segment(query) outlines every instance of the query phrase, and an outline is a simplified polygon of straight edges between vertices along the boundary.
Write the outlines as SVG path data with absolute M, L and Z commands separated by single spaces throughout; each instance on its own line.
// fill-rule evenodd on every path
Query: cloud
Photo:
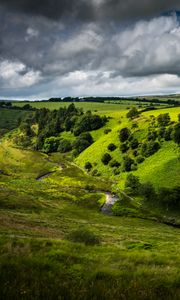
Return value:
M 173 92 L 179 90 L 180 60 L 180 30 L 179 19 L 175 13 L 169 15 L 137 20 L 123 23 L 117 21 L 118 17 L 107 19 L 112 15 L 111 6 L 115 7 L 114 14 L 118 13 L 120 9 L 118 5 L 124 4 L 124 16 L 127 8 L 137 2 L 128 1 L 118 2 L 99 0 L 92 0 L 89 5 L 97 8 L 95 13 L 101 15 L 98 20 L 106 19 L 106 23 L 100 21 L 94 22 L 90 20 L 85 22 L 74 20 L 68 23 L 63 20 L 65 13 L 61 12 L 63 16 L 61 20 L 44 18 L 32 12 L 27 15 L 19 11 L 27 12 L 26 8 L 17 6 L 15 11 L 3 7 L 0 11 L 1 24 L 0 31 L 0 87 L 3 91 L 3 96 L 30 97 L 44 97 L 74 95 L 125 95 L 153 93 L 160 93 L 169 91 Z M 155 10 L 155 1 L 151 1 L 152 6 L 150 15 L 162 9 L 157 5 Z M 24 1 L 17 1 L 23 5 Z M 100 13 L 100 6 L 104 9 Z M 10 5 L 12 1 L 6 1 Z M 109 11 L 106 7 L 109 3 Z M 69 9 L 73 12 L 70 4 Z M 169 1 L 165 3 L 170 6 Z M 41 15 L 46 16 L 42 11 Z M 141 1 L 143 6 L 145 1 Z M 105 14 L 106 10 L 109 16 Z M 79 3 L 87 1 L 83 0 Z M 165 2 L 159 1 L 161 4 Z
M 16 89 L 28 87 L 38 83 L 41 79 L 41 75 L 39 71 L 35 71 L 31 69 L 27 69 L 25 65 L 23 63 L 19 62 L 14 62 L 5 60 L 0 62 L 0 80 L 1 88 L 7 88 L 7 89 L 11 88 Z
M 27 42 L 32 39 L 38 37 L 39 33 L 39 31 L 30 27 L 26 29 L 28 30 L 26 31 L 27 35 L 26 35 L 25 39 Z
M 33 15 L 39 15 L 44 16 L 51 19 L 57 19 L 71 17 L 82 20 L 125 19 L 138 18 L 142 17 L 153 16 L 166 11 L 178 9 L 180 8 L 179 0 L 158 0 L 141 0 L 137 1 L 131 0 L 94 0 L 90 1 L 86 0 L 43 0 L 0 0 L 0 4 L 11 9 L 28 14 Z

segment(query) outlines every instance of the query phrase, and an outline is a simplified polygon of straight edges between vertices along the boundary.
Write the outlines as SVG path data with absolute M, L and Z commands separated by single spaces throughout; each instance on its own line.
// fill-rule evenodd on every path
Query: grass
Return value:
M 160 109 L 143 113 L 135 122 L 139 125 L 137 129 L 132 129 L 132 121 L 128 121 L 126 117 L 126 111 L 109 112 L 108 116 L 112 117 L 108 123 L 107 122 L 106 128 L 110 128 L 112 130 L 108 134 L 104 134 L 104 128 L 92 133 L 95 141 L 92 145 L 80 154 L 75 162 L 83 168 L 85 164 L 88 161 L 92 163 L 94 169 L 96 169 L 101 176 L 114 179 L 120 182 L 120 186 L 123 187 L 125 179 L 128 173 L 122 173 L 118 176 L 113 176 L 113 168 L 104 165 L 101 161 L 102 155 L 107 152 L 112 156 L 112 158 L 122 163 L 123 157 L 119 149 L 120 141 L 119 143 L 118 133 L 121 128 L 129 126 L 134 133 L 135 138 L 141 141 L 146 137 L 150 116 L 153 115 L 156 117 L 160 114 L 169 113 L 172 121 L 177 121 L 180 108 L 171 108 L 167 109 Z M 178 147 L 172 142 L 164 142 L 161 149 L 156 154 L 146 159 L 143 163 L 139 165 L 138 170 L 133 173 L 139 176 L 142 182 L 150 181 L 157 187 L 165 187 L 163 186 L 173 187 L 179 184 L 180 179 L 179 174 L 180 167 Z M 117 147 L 116 151 L 110 152 L 107 148 L 110 143 L 114 143 Z
M 17 127 L 18 126 L 18 122 L 19 118 L 20 118 L 28 114 L 28 112 L 26 111 L 10 109 L 0 108 L 0 135 L 1 135 Z
M 160 299 L 173 300 L 179 299 L 180 287 L 180 255 L 179 251 L 180 243 L 179 229 L 152 221 L 133 217 L 116 217 L 104 215 L 100 212 L 100 207 L 105 201 L 105 196 L 103 192 L 113 189 L 113 181 L 102 178 L 110 176 L 114 180 L 111 169 L 101 164 L 101 156 L 110 142 L 118 143 L 118 130 L 123 127 L 132 125 L 126 118 L 127 109 L 115 110 L 102 106 L 98 109 L 101 114 L 105 113 L 112 118 L 105 127 L 113 130 L 106 135 L 103 128 L 92 133 L 95 142 L 76 159 L 79 167 L 66 160 L 66 156 L 58 153 L 50 155 L 51 162 L 47 160 L 47 156 L 38 152 L 14 148 L 12 143 L 13 133 L 1 140 L 0 147 L 0 280 L 1 299 L 74 299 L 78 300 L 101 299 L 105 300 L 118 299 L 137 299 L 149 300 Z M 159 151 L 140 165 L 138 170 L 134 174 L 138 175 L 142 181 L 151 180 L 156 186 L 163 185 L 171 186 L 179 181 L 179 165 L 177 149 L 173 142 L 165 142 Z M 147 112 L 137 120 L 142 132 L 137 132 L 138 138 L 143 138 L 148 126 L 147 118 L 153 113 Z M 87 160 L 93 162 L 93 166 L 101 173 L 102 177 L 94 177 L 87 174 L 81 169 Z M 173 120 L 177 120 L 178 109 L 168 109 Z M 41 181 L 37 181 L 36 178 L 50 171 L 56 171 Z M 118 148 L 112 153 L 113 158 L 121 161 L 120 152 Z M 115 178 L 123 185 L 126 174 Z M 155 114 L 165 113 L 165 109 L 153 112 Z M 64 137 L 72 139 L 72 134 L 65 133 Z M 60 168 L 57 163 L 65 164 L 66 168 Z
M 152 182 L 155 187 L 170 187 L 168 188 L 174 187 L 179 185 L 180 179 L 180 164 L 178 146 L 177 146 L 172 142 L 165 142 L 161 149 L 156 153 L 152 156 L 148 158 L 141 164 L 139 166 L 138 170 L 134 172 L 134 175 L 139 176 L 141 180 L 141 182 Z
M 127 105 L 126 103 L 122 104 L 112 104 L 102 103 L 82 102 L 79 102 L 75 103 L 76 107 L 81 108 L 83 108 L 84 111 L 92 110 L 92 112 L 96 113 L 105 113 L 103 114 L 113 111 L 117 111 L 127 109 Z M 64 102 L 60 103 L 56 102 L 42 102 L 36 101 L 38 102 L 31 102 L 30 104 L 31 106 L 39 109 L 45 107 L 51 110 L 55 109 L 59 109 L 61 107 L 66 107 L 70 105 L 70 102 Z M 14 102 L 14 105 L 21 107 L 30 102 Z
M 180 240 L 177 229 L 150 221 L 131 218 L 105 216 L 99 210 L 98 201 L 104 196 L 100 193 L 91 193 L 83 189 L 90 185 L 96 188 L 107 188 L 107 183 L 84 174 L 80 169 L 67 163 L 67 168 L 57 171 L 42 181 L 36 181 L 33 176 L 42 171 L 41 166 L 47 164 L 54 165 L 44 161 L 44 156 L 38 153 L 11 148 L 9 144 L 2 144 L 10 153 L 14 152 L 21 158 L 18 171 L 14 172 L 10 176 L 0 175 L 0 242 L 1 248 L 0 263 L 1 267 L 0 278 L 1 299 L 120 299 L 178 299 L 180 274 L 179 269 L 179 254 Z M 56 154 L 51 156 L 52 160 L 65 163 L 65 157 Z M 39 161 L 38 165 L 28 163 L 37 156 Z M 12 161 L 6 161 L 9 166 L 13 165 L 13 157 Z M 23 173 L 27 167 L 29 176 Z M 0 157 L 4 156 L 3 152 L 0 152 Z M 84 232 L 88 233 L 84 239 Z

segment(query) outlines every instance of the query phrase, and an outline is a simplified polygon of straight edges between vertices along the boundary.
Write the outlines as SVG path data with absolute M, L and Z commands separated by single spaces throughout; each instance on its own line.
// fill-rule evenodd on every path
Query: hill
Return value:
M 156 202 L 156 195 L 151 186 L 150 199 L 146 200 L 140 195 L 132 195 L 125 184 L 130 173 L 135 175 L 135 184 L 139 176 L 143 188 L 143 183 L 150 181 L 156 189 L 163 186 L 171 188 L 166 193 L 173 192 L 169 200 L 178 200 L 171 197 L 177 190 L 172 189 L 179 186 L 179 173 L 178 147 L 172 139 L 166 141 L 163 136 L 159 141 L 160 148 L 137 165 L 137 170 L 131 170 L 127 172 L 123 170 L 124 155 L 120 147 L 120 131 L 124 128 L 128 128 L 128 144 L 137 139 L 139 145 L 145 143 L 151 125 L 151 136 L 154 131 L 160 132 L 157 126 L 157 117 L 168 113 L 171 118 L 165 128 L 174 127 L 178 120 L 179 108 L 156 110 L 141 113 L 137 118 L 131 120 L 125 116 L 130 110 L 120 105 L 98 104 L 93 115 L 99 114 L 100 118 L 94 118 L 90 112 L 83 114 L 81 110 L 75 110 L 71 105 L 70 114 L 74 121 L 71 131 L 65 131 L 64 126 L 69 124 L 64 117 L 68 109 L 61 110 L 61 132 L 53 136 L 45 137 L 43 147 L 38 151 L 34 149 L 38 139 L 38 127 L 42 126 L 42 132 L 49 134 L 56 128 L 58 112 L 43 110 L 43 118 L 39 110 L 30 112 L 21 121 L 20 127 L 8 132 L 0 141 L 0 243 L 1 247 L 0 264 L 0 286 L 2 299 L 74 299 L 78 300 L 99 299 L 168 299 L 178 299 L 180 290 L 179 255 L 180 242 L 178 224 L 180 216 L 178 202 L 173 202 L 174 207 L 165 202 L 165 207 Z M 58 144 L 67 139 L 73 145 L 81 140 L 87 147 L 78 154 L 73 155 L 74 149 L 64 153 L 59 153 L 62 148 L 54 153 L 49 146 Z M 119 199 L 112 208 L 115 215 L 103 214 L 101 209 L 109 197 L 114 197 L 114 192 Z M 108 153 L 121 165 L 114 167 L 110 166 L 110 161 L 106 166 L 102 161 L 102 155 Z M 88 121 L 89 132 L 83 132 L 76 136 L 77 127 L 83 124 Z M 94 120 L 101 125 L 99 129 L 91 130 Z M 128 148 L 125 154 L 134 157 L 134 149 Z M 108 149 L 109 143 L 118 147 L 112 151 Z M 87 162 L 93 166 L 89 169 L 84 169 Z M 49 119 L 52 123 L 45 132 L 46 123 L 50 124 Z M 84 143 L 87 138 L 90 144 Z M 107 122 L 99 123 L 102 119 Z M 93 112 L 95 106 L 91 106 Z M 114 173 L 114 169 L 120 172 Z
M 16 149 L 9 143 L 2 141 L 0 156 L 0 169 L 8 172 L 0 173 L 0 225 L 0 236 L 1 250 L 0 263 L 1 267 L 0 278 L 1 295 L 2 299 L 68 299 L 112 299 L 116 298 L 121 299 L 123 294 L 124 299 L 178 299 L 179 289 L 179 248 L 180 244 L 178 229 L 151 221 L 126 217 L 116 218 L 112 216 L 103 215 L 99 210 L 100 205 L 105 201 L 103 190 L 111 189 L 111 184 L 88 175 L 68 161 L 61 155 L 57 154 L 51 155 L 48 160 L 46 155 L 26 150 Z M 46 172 L 53 172 L 49 176 L 41 180 L 35 179 Z M 100 191 L 93 192 L 95 189 Z
M 114 178 L 113 169 L 108 166 L 110 165 L 104 165 L 101 160 L 103 154 L 107 152 L 111 154 L 112 158 L 122 163 L 122 158 L 123 156 L 119 149 L 120 142 L 119 141 L 118 133 L 122 128 L 127 127 L 132 128 L 133 122 L 135 122 L 137 127 L 134 129 L 135 137 L 142 141 L 145 137 L 147 133 L 150 120 L 150 115 L 156 117 L 161 114 L 169 113 L 172 121 L 177 121 L 180 108 L 172 108 L 168 109 L 160 109 L 148 112 L 144 112 L 140 117 L 133 121 L 126 119 L 127 110 L 125 110 L 114 112 L 110 112 L 106 114 L 112 118 L 106 127 L 112 130 L 106 135 L 101 128 L 98 132 L 92 134 L 95 140 L 93 144 L 80 154 L 76 160 L 77 164 L 83 167 L 87 161 L 90 161 L 95 167 L 102 176 Z M 150 181 L 157 186 L 174 186 L 178 184 L 180 180 L 180 167 L 178 147 L 173 141 L 163 141 L 161 149 L 152 156 L 148 158 L 138 166 L 138 170 L 132 172 L 139 176 L 142 182 L 145 181 Z M 113 152 L 108 150 L 108 146 L 111 142 L 118 146 Z M 118 180 L 122 181 L 122 187 L 127 174 L 126 172 L 119 175 Z M 169 174 L 171 174 L 170 181 L 169 178 Z

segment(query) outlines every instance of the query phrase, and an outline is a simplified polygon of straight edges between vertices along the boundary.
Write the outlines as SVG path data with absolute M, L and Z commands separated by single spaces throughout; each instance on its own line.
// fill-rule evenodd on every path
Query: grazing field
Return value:
M 141 109 L 145 108 L 149 106 L 149 103 L 143 103 L 136 101 L 124 100 L 120 100 L 122 101 L 111 102 L 111 101 L 103 103 L 93 102 L 75 102 L 73 103 L 77 106 L 75 107 L 81 108 L 85 111 L 91 110 L 93 112 L 103 113 L 107 113 L 115 111 L 127 110 L 132 106 L 141 106 Z M 70 106 L 68 105 L 72 102 L 47 102 L 34 101 L 30 102 L 13 102 L 13 105 L 22 107 L 26 104 L 30 104 L 32 107 L 37 108 L 39 109 L 44 107 L 49 109 L 51 110 L 55 109 L 59 109 L 61 107 Z M 167 105 L 161 104 L 160 104 L 156 106 L 157 108 L 161 107 L 165 107 Z
M 53 154 L 47 161 L 47 156 L 34 152 L 17 149 L 5 140 L 0 144 L 0 200 L 0 242 L 1 246 L 0 269 L 0 286 L 2 299 L 108 299 L 178 299 L 180 290 L 180 276 L 179 269 L 180 256 L 179 252 L 180 242 L 178 229 L 152 221 L 123 217 L 104 216 L 100 211 L 100 206 L 106 200 L 102 190 L 111 190 L 111 183 L 88 175 L 76 166 L 66 160 L 64 156 L 59 154 Z M 55 171 L 44 179 L 37 181 L 37 177 L 51 171 Z M 93 193 L 96 188 L 99 192 Z M 63 164 L 63 169 L 59 165 Z
M 0 129 L 3 130 L 1 129 L 11 130 L 17 127 L 18 123 L 18 120 L 27 113 L 26 111 L 10 109 L 0 108 Z

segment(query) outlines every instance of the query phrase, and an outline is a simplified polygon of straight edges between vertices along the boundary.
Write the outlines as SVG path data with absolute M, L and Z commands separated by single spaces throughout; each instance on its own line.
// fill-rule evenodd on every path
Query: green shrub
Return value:
M 104 134 L 107 134 L 112 131 L 112 130 L 108 128 L 104 130 Z
M 146 159 L 141 155 L 139 155 L 139 157 L 138 155 L 136 159 L 137 163 L 141 164 L 139 163 L 141 163 Z
M 110 161 L 110 167 L 117 167 L 121 166 L 121 163 L 114 159 Z
M 175 143 L 177 143 L 179 146 L 180 142 L 180 123 L 179 123 L 175 125 L 172 133 L 172 137 Z
M 109 153 L 105 153 L 102 157 L 102 159 L 101 160 L 104 165 L 108 165 L 108 164 L 112 158 L 110 154 Z
M 131 192 L 134 194 L 138 194 L 139 192 L 140 184 L 139 177 L 132 175 L 134 174 L 129 174 L 126 179 L 125 184 L 125 188 L 130 188 Z
M 134 160 L 127 155 L 126 155 L 123 160 L 123 170 L 128 172 L 131 171 L 131 167 L 134 163 Z
M 99 237 L 92 232 L 85 228 L 78 228 L 70 233 L 67 237 L 70 241 L 74 242 L 83 243 L 86 245 L 91 245 L 91 246 L 100 244 L 100 240 Z
M 157 121 L 160 126 L 167 126 L 170 122 L 170 118 L 169 113 L 164 113 L 166 114 L 161 114 L 157 117 Z
M 66 139 L 62 139 L 59 141 L 59 145 L 57 150 L 62 153 L 65 153 L 72 150 L 72 146 L 70 141 Z
M 114 175 L 119 175 L 121 172 L 120 168 L 115 168 L 113 171 Z
M 125 142 L 126 143 L 122 143 L 120 146 L 120 149 L 122 153 L 125 153 L 129 150 L 129 146 L 127 142 Z
M 137 148 L 138 148 L 139 143 L 137 139 L 132 139 L 132 142 L 131 140 L 130 145 L 131 149 L 133 149 L 133 150 Z
M 108 150 L 113 151 L 118 147 L 114 144 L 112 143 L 111 143 L 108 145 Z
M 140 189 L 140 193 L 144 198 L 146 200 L 154 200 L 156 199 L 156 195 L 155 190 L 152 184 L 153 183 L 147 182 L 143 184 L 141 184 Z
M 119 136 L 120 142 L 122 142 L 122 143 L 128 140 L 131 134 L 130 130 L 128 129 L 130 128 L 124 127 L 126 128 L 122 128 L 120 131 Z
M 139 113 L 136 107 L 132 107 L 126 115 L 126 117 L 131 119 L 135 118 L 139 116 Z
M 122 206 L 122 205 L 121 201 L 118 201 L 113 205 L 112 210 L 113 214 L 117 216 L 130 216 L 132 217 L 137 216 L 138 211 L 134 208 L 130 208 Z
M 92 168 L 92 164 L 90 162 L 86 162 L 84 167 L 85 167 L 86 170 L 90 171 Z

